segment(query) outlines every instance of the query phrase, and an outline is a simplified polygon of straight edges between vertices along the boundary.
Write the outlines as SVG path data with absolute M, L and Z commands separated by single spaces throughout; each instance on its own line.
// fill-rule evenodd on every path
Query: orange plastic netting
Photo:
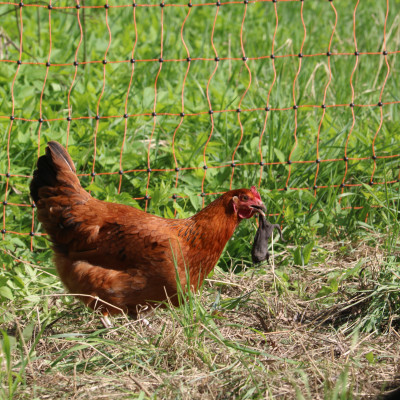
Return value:
M 390 63 L 400 51 L 395 48 L 387 49 L 387 26 L 390 13 L 396 13 L 396 3 L 390 8 L 389 0 L 385 2 L 385 15 L 381 33 L 381 48 L 376 51 L 365 51 L 357 45 L 357 13 L 360 2 L 355 0 L 352 15 L 353 52 L 334 51 L 332 44 L 338 25 L 338 8 L 342 6 L 340 1 L 327 1 L 322 3 L 335 17 L 326 28 L 330 32 L 325 52 L 305 53 L 304 47 L 310 28 L 305 21 L 304 1 L 286 0 L 260 0 L 173 4 L 169 3 L 144 4 L 126 1 L 124 5 L 108 0 L 103 4 L 94 4 L 77 0 L 68 5 L 60 5 L 57 1 L 29 3 L 0 2 L 1 10 L 6 10 L 2 18 L 16 18 L 19 28 L 19 36 L 11 38 L 19 54 L 19 59 L 0 59 L 0 65 L 16 65 L 11 81 L 3 84 L 9 88 L 10 114 L 0 113 L 5 140 L 1 149 L 1 158 L 6 159 L 6 171 L 0 171 L 3 201 L 2 231 L 4 239 L 6 234 L 31 235 L 31 245 L 34 236 L 43 234 L 35 231 L 35 207 L 27 201 L 19 203 L 9 201 L 10 186 L 15 178 L 25 179 L 28 186 L 31 175 L 16 173 L 10 150 L 11 143 L 16 140 L 16 122 L 23 122 L 37 126 L 37 157 L 43 152 L 41 137 L 43 125 L 63 121 L 65 125 L 64 145 L 69 146 L 74 121 L 93 121 L 91 170 L 79 175 L 88 177 L 92 184 L 96 176 L 111 175 L 118 177 L 118 194 L 125 175 L 140 173 L 145 174 L 144 193 L 133 198 L 144 201 L 145 211 L 151 196 L 151 182 L 154 172 L 174 174 L 175 189 L 179 185 L 181 173 L 191 171 L 202 171 L 201 185 L 196 189 L 204 204 L 205 196 L 222 193 L 218 191 L 208 191 L 205 184 L 208 171 L 215 169 L 229 169 L 229 189 L 235 184 L 234 177 L 238 167 L 252 166 L 258 168 L 258 186 L 262 185 L 265 168 L 269 166 L 288 166 L 284 183 L 276 191 L 310 190 L 315 197 L 322 189 L 337 188 L 341 194 L 349 188 L 360 187 L 365 183 L 384 186 L 398 183 L 400 175 L 392 175 L 389 180 L 375 179 L 378 163 L 387 160 L 399 160 L 400 152 L 377 152 L 375 143 L 379 135 L 391 135 L 381 130 L 385 119 L 384 108 L 400 103 L 391 96 L 385 96 L 385 90 L 389 76 L 393 73 Z M 259 56 L 247 54 L 244 34 L 248 8 L 257 3 L 264 3 L 272 8 L 275 16 L 274 31 L 267 33 L 272 36 L 272 45 L 268 54 L 261 47 Z M 179 162 L 176 142 L 178 134 L 186 118 L 208 116 L 210 124 L 207 138 L 202 149 L 202 165 L 186 165 Z M 216 107 L 211 94 L 214 77 L 223 62 L 243 62 L 241 73 L 247 73 L 247 82 L 233 107 L 226 109 Z M 93 115 L 87 115 L 81 110 L 72 110 L 71 97 L 78 78 L 78 70 L 89 64 L 102 64 L 102 83 Z M 291 133 L 292 143 L 287 160 L 272 160 L 264 154 L 263 147 L 268 131 L 268 124 L 272 113 L 292 113 L 294 124 Z M 350 109 L 351 117 L 340 157 L 324 159 L 321 155 L 321 131 L 329 109 Z M 35 8 L 48 15 L 48 52 L 44 61 L 33 61 L 23 55 L 25 35 L 24 26 L 27 10 Z M 35 65 L 45 70 L 39 101 L 39 114 L 28 118 L 16 109 L 15 92 L 18 80 L 25 72 L 24 68 L 29 65 Z M 215 43 L 216 27 L 220 12 L 224 7 L 241 7 L 242 17 L 240 29 L 240 56 L 232 57 L 219 53 Z M 276 35 L 280 25 L 279 3 L 300 2 L 298 15 L 302 28 L 301 46 L 295 54 L 283 54 L 277 51 Z M 99 125 L 102 121 L 109 121 L 122 119 L 124 126 L 119 149 L 119 169 L 107 171 L 97 169 Z M 361 57 L 382 57 L 385 70 L 377 92 L 376 102 L 369 104 L 358 102 L 354 83 Z M 231 160 L 218 165 L 208 162 L 208 146 L 214 135 L 216 116 L 222 114 L 236 115 L 239 137 L 231 140 Z M 302 72 L 303 63 L 310 58 L 324 59 L 327 64 L 327 78 L 323 85 L 322 102 L 318 104 L 303 104 L 299 99 L 298 79 Z M 184 32 L 191 20 L 191 13 L 198 8 L 213 8 L 210 39 L 213 57 L 194 57 Z M 153 119 L 149 129 L 146 159 L 146 167 L 127 168 L 124 154 L 127 144 L 128 121 L 138 117 Z M 160 47 L 156 58 L 136 58 L 136 53 L 142 42 L 137 30 L 137 13 L 141 8 L 158 8 L 160 27 Z M 64 44 L 53 42 L 52 25 L 53 14 L 67 11 L 69 18 L 75 18 L 80 32 L 73 59 L 68 62 L 57 63 L 57 57 L 52 54 Z M 110 75 L 107 68 L 111 64 L 129 65 L 130 73 L 123 99 L 124 112 L 117 115 L 105 115 L 100 111 L 106 86 Z M 59 117 L 46 117 L 43 106 L 50 70 L 59 67 L 68 68 L 70 83 L 66 90 L 67 114 Z M 83 12 L 95 9 L 104 14 L 104 30 L 106 34 L 106 45 L 102 58 L 93 60 L 79 57 L 86 35 L 83 23 Z M 179 92 L 180 102 L 180 112 L 157 111 L 160 74 L 166 64 L 184 65 L 184 71 Z M 370 155 L 361 157 L 349 155 L 348 146 L 357 122 L 356 110 L 362 108 L 379 109 L 378 122 L 370 145 Z M 109 53 L 113 38 L 109 15 L 115 9 L 126 9 L 131 15 L 134 32 L 131 36 L 131 51 L 129 59 L 111 59 Z M 186 82 L 191 73 L 192 63 L 200 61 L 214 65 L 203 89 L 209 108 L 193 112 L 187 110 L 185 102 Z M 138 65 L 159 63 L 156 74 L 151 76 L 153 91 L 152 111 L 137 108 L 137 112 L 131 112 L 129 107 L 133 79 L 140 79 L 135 73 Z M 154 168 L 151 157 L 152 145 L 157 128 L 157 120 L 160 116 L 174 119 L 177 123 L 170 136 L 171 150 L 174 164 L 165 168 Z M 317 122 L 314 159 L 304 159 L 293 157 L 298 145 L 299 113 L 303 110 L 315 109 L 322 110 Z M 353 57 L 353 68 L 347 82 L 352 95 L 347 104 L 327 104 L 327 94 L 333 79 L 332 60 Z M 270 78 L 263 107 L 250 107 L 244 106 L 249 90 L 255 86 L 254 72 L 248 63 L 263 60 L 271 63 L 273 74 Z M 184 15 L 179 26 L 174 28 L 186 53 L 186 57 L 169 59 L 164 52 L 164 43 L 166 35 L 164 28 L 165 15 L 170 7 L 184 8 Z M 297 69 L 291 84 L 291 103 L 283 107 L 275 107 L 271 102 L 271 94 L 279 84 L 279 69 L 275 63 L 287 57 L 297 61 Z M 253 154 L 253 160 L 244 162 L 238 160 L 238 150 L 246 140 L 244 114 L 257 113 L 262 122 L 258 135 L 258 153 Z M 20 231 L 8 228 L 10 218 L 5 211 L 10 207 L 31 208 L 31 227 L 30 231 Z M 298 164 L 314 165 L 312 185 L 296 187 L 291 184 L 293 167 Z M 344 165 L 344 172 L 336 184 L 327 184 L 318 182 L 321 165 L 336 163 Z M 373 167 L 368 181 L 360 183 L 350 179 L 348 163 L 368 160 Z M 174 194 L 170 197 L 175 201 L 183 196 Z M 246 40 L 260 40 L 254 36 Z M 349 208 L 362 208 L 355 206 L 345 206 Z

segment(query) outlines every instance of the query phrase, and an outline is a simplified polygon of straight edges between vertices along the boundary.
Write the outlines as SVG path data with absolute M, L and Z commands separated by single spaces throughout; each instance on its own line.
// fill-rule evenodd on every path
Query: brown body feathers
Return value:
M 30 187 L 31 195 L 37 206 L 39 220 L 50 237 L 55 255 L 55 262 L 61 280 L 71 293 L 89 295 L 94 297 L 79 297 L 88 307 L 95 308 L 101 305 L 104 313 L 117 313 L 121 310 L 135 314 L 139 305 L 150 305 L 170 298 L 173 304 L 177 303 L 177 292 L 176 271 L 184 287 L 186 283 L 186 277 L 190 276 L 190 283 L 195 289 L 199 287 L 209 272 L 213 269 L 225 246 L 241 219 L 250 217 L 265 208 L 256 189 L 240 189 L 227 192 L 191 218 L 183 219 L 164 219 L 129 206 L 97 200 L 81 187 L 73 162 L 65 149 L 56 142 L 49 142 L 45 154 L 39 158 Z M 99 298 L 116 307 L 103 304 L 94 298 Z

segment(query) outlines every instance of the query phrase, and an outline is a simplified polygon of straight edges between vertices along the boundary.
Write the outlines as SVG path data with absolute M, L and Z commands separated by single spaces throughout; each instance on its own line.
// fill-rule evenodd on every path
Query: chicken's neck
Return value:
M 233 209 L 220 198 L 215 201 L 198 213 L 192 217 L 182 221 L 185 229 L 180 229 L 179 235 L 182 242 L 189 244 L 187 257 L 190 262 L 189 266 L 191 281 L 194 278 L 201 284 L 203 280 L 215 266 L 227 242 L 233 234 L 240 221 Z
M 213 239 L 220 242 L 223 248 L 234 232 L 239 223 L 239 219 L 234 210 L 229 208 L 223 203 L 222 199 L 218 199 L 192 217 L 188 219 L 192 225 L 201 230 L 203 234 L 207 235 L 209 240 Z

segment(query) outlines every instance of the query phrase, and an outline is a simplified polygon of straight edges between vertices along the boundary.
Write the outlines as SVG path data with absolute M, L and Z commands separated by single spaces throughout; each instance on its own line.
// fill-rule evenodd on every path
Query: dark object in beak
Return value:
M 277 229 L 280 235 L 281 241 L 286 242 L 283 238 L 281 230 L 279 224 L 270 224 L 266 219 L 264 213 L 260 212 L 259 221 L 259 227 L 256 233 L 251 253 L 253 262 L 255 264 L 269 259 L 268 244 L 268 240 L 272 235 L 274 229 Z
M 264 217 L 265 217 L 265 213 L 264 213 L 266 210 L 266 208 L 264 204 L 260 205 L 253 205 L 251 206 L 253 209 Z

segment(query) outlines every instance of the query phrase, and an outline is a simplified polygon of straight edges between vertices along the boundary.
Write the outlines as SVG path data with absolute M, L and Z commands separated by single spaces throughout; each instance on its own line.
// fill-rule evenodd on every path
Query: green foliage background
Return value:
M 69 150 L 80 174 L 91 174 L 94 155 L 95 120 L 85 118 L 95 116 L 98 101 L 100 116 L 121 116 L 99 120 L 95 173 L 117 172 L 125 125 L 124 108 L 132 65 L 129 61 L 136 38 L 134 75 L 131 89 L 128 94 L 128 115 L 152 113 L 155 99 L 155 79 L 160 66 L 158 61 L 142 61 L 161 57 L 161 8 L 156 1 L 153 8 L 139 2 L 136 8 L 136 36 L 132 7 L 112 7 L 130 4 L 125 0 L 110 1 L 108 12 L 109 33 L 107 28 L 104 1 L 88 0 L 81 5 L 99 7 L 79 10 L 84 36 L 77 55 L 77 61 L 100 61 L 108 51 L 103 95 L 103 63 L 91 63 L 78 66 L 76 80 L 71 92 L 71 114 L 74 119 L 71 124 Z M 41 153 L 49 140 L 66 141 L 68 108 L 67 98 L 75 70 L 73 65 L 53 65 L 73 62 L 81 35 L 74 1 L 53 1 L 53 7 L 68 6 L 72 8 L 48 11 L 46 3 L 39 2 L 39 7 L 23 7 L 22 63 L 14 84 L 15 117 L 37 121 L 29 122 L 15 119 L 9 136 L 12 101 L 11 85 L 17 69 L 17 63 L 0 61 L 0 199 L 5 198 L 6 172 L 16 175 L 31 175 L 37 159 L 40 100 L 46 69 L 45 64 L 50 52 L 50 66 L 44 90 L 41 108 L 43 119 L 60 119 L 42 124 L 40 139 Z M 331 56 L 332 77 L 325 103 L 349 105 L 352 99 L 350 77 L 355 65 L 353 27 L 353 14 L 357 1 L 330 1 L 276 2 L 278 25 L 275 41 L 275 55 L 298 55 L 304 39 L 303 55 L 321 54 L 313 57 L 303 57 L 295 89 L 297 105 L 322 105 L 325 86 L 329 80 L 327 50 L 337 14 L 337 24 L 331 47 L 332 53 L 351 53 Z M 339 205 L 340 188 L 319 189 L 315 199 L 313 190 L 293 190 L 289 188 L 312 188 L 317 164 L 311 163 L 293 164 L 288 191 L 276 190 L 285 188 L 289 165 L 264 165 L 260 190 L 271 214 L 281 214 L 284 205 L 285 223 L 296 241 L 320 233 L 338 233 L 337 226 L 345 226 L 348 231 L 368 216 L 370 224 L 382 223 L 379 210 L 370 207 L 396 198 L 399 184 L 373 186 L 371 190 L 364 186 L 347 188 Z M 176 134 L 175 147 L 177 162 L 181 169 L 175 190 L 175 172 L 152 172 L 149 189 L 149 211 L 173 218 L 175 208 L 181 218 L 200 209 L 202 205 L 203 153 L 212 128 L 206 93 L 207 83 L 215 67 L 215 61 L 196 60 L 191 63 L 184 90 L 184 110 L 186 114 L 204 112 L 200 115 L 185 117 Z M 271 58 L 251 59 L 271 54 L 276 18 L 273 2 L 249 2 L 243 26 L 243 45 L 251 75 L 251 85 L 241 104 L 241 110 L 265 107 L 274 75 Z M 357 48 L 360 52 L 379 52 L 383 51 L 384 23 L 387 10 L 386 39 L 387 59 L 390 71 L 382 96 L 382 102 L 397 102 L 400 91 L 398 68 L 400 1 L 363 1 L 358 4 L 355 15 Z M 214 130 L 205 152 L 207 166 L 225 166 L 207 170 L 204 192 L 210 193 L 229 190 L 232 155 L 241 135 L 237 112 L 214 113 Z M 346 184 L 368 183 L 373 169 L 372 142 L 380 123 L 380 107 L 354 107 L 355 123 L 348 144 L 348 157 L 366 157 L 365 161 L 349 161 Z M 235 157 L 235 163 L 255 163 L 236 167 L 232 184 L 234 188 L 258 184 L 260 169 L 259 141 L 265 118 L 265 111 L 242 111 L 243 137 Z M 236 110 L 250 80 L 249 74 L 242 60 L 221 60 L 208 88 L 213 110 Z M 270 111 L 261 146 L 263 162 L 285 162 L 295 145 L 295 111 Z M 89 176 L 82 177 L 82 184 L 102 199 L 123 202 L 144 208 L 145 202 L 131 199 L 145 196 L 147 177 L 146 171 L 125 173 L 122 180 L 122 193 L 118 194 L 119 175 L 98 175 L 91 186 Z M 246 5 L 240 2 L 220 5 L 215 25 L 214 44 L 220 58 L 242 58 L 240 31 Z M 345 144 L 353 123 L 350 106 L 327 108 L 321 128 L 319 147 L 321 160 L 343 158 Z M 210 37 L 217 8 L 214 4 L 192 7 L 183 29 L 183 36 L 192 58 L 215 58 Z M 355 91 L 354 104 L 376 105 L 388 70 L 383 55 L 360 55 L 353 79 Z M 153 116 L 129 117 L 122 162 L 123 170 L 146 169 L 148 145 L 153 126 Z M 182 85 L 187 66 L 187 61 L 166 62 L 162 66 L 157 85 L 156 113 L 180 113 Z M 175 168 L 172 147 L 173 134 L 180 121 L 180 116 L 158 116 L 150 149 L 150 165 L 153 170 Z M 292 161 L 315 161 L 318 128 L 323 109 L 307 107 L 297 110 L 297 146 L 291 157 Z M 163 7 L 163 60 L 186 59 L 187 55 L 179 33 L 190 7 L 167 7 Z M 294 56 L 275 59 L 277 78 L 270 95 L 270 107 L 277 108 L 293 107 L 293 84 L 301 59 Z M 383 123 L 374 143 L 377 156 L 400 154 L 400 129 L 398 103 L 383 106 Z M 2 41 L 1 60 L 19 60 L 19 6 L 0 4 Z M 5 230 L 28 233 L 31 229 L 31 212 L 29 208 L 6 205 L 5 210 Z M 345 171 L 345 162 L 322 162 L 316 185 L 323 186 L 341 185 Z M 29 204 L 28 178 L 11 176 L 7 196 L 8 203 Z M 398 179 L 400 158 L 396 158 L 378 159 L 374 182 L 382 182 Z M 247 244 L 253 232 L 243 227 L 240 235 Z M 41 238 L 35 237 L 35 247 L 46 247 Z M 49 13 L 51 13 L 51 47 L 49 31 Z M 8 172 L 7 151 L 12 161 Z M 34 231 L 40 233 L 40 226 L 35 222 Z M 174 202 L 173 193 L 183 197 Z M 302 6 L 305 29 L 300 18 Z M 206 204 L 216 196 L 206 196 Z M 345 207 L 364 207 L 356 211 Z

